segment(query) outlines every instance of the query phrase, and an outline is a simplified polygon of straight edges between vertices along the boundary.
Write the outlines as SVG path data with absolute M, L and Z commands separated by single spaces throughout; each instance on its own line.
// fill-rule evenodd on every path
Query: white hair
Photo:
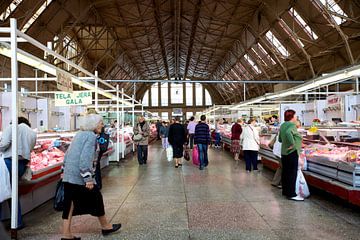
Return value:
M 99 123 L 99 122 L 103 120 L 102 116 L 95 114 L 88 114 L 90 115 L 86 115 L 79 118 L 80 125 L 80 129 L 84 131 L 94 131 Z

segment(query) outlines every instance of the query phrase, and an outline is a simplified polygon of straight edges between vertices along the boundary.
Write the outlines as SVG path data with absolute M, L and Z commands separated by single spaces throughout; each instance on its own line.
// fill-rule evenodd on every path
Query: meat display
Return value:
M 30 165 L 31 170 L 35 172 L 50 166 L 63 162 L 65 153 L 63 151 L 53 145 L 58 145 L 58 140 L 38 140 L 34 149 L 31 154 L 31 158 Z

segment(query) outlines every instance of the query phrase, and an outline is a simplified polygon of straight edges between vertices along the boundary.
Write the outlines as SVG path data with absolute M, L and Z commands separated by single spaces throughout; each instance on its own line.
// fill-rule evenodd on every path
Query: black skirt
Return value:
M 64 219 L 68 219 L 69 214 L 71 206 L 72 201 L 74 205 L 74 209 L 72 215 L 73 216 L 88 214 L 97 217 L 104 216 L 105 214 L 103 199 L 102 195 L 96 184 L 92 190 L 86 189 L 85 185 L 81 185 L 73 184 L 66 182 L 64 182 L 64 208 L 62 218 Z
M 173 157 L 176 158 L 181 158 L 183 157 L 183 153 L 184 149 L 183 150 L 183 145 L 172 145 L 173 151 Z

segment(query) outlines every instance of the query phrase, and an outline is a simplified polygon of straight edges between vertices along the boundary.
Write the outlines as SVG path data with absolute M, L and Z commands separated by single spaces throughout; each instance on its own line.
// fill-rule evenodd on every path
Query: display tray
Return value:
M 337 179 L 337 175 L 338 171 L 337 168 L 333 168 L 326 165 L 319 164 L 315 162 L 308 161 L 308 166 L 307 170 L 311 172 L 314 172 L 333 179 Z
M 231 138 L 230 138 L 226 136 L 221 136 L 221 142 L 226 144 L 231 145 Z
M 59 162 L 55 164 L 44 168 L 39 170 L 33 171 L 32 172 L 32 177 L 31 181 L 40 179 L 41 178 L 45 178 L 43 177 L 47 176 L 52 173 L 57 172 L 62 169 L 63 162 Z
M 338 166 L 339 162 L 331 161 L 323 157 L 319 156 L 311 156 L 306 158 L 308 162 L 312 162 L 319 165 L 327 166 L 331 168 L 338 168 Z

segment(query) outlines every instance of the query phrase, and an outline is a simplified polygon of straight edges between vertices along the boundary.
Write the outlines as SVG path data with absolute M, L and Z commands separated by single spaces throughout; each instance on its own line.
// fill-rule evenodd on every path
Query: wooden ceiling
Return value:
M 337 25 L 332 18 L 335 13 L 319 6 L 319 0 L 217 0 L 82 0 L 53 0 L 26 33 L 45 44 L 51 40 L 56 50 L 93 73 L 96 69 L 102 79 L 165 79 L 224 80 L 225 84 L 210 84 L 206 85 L 216 103 L 229 103 L 241 101 L 243 94 L 241 80 L 306 80 L 327 72 L 360 62 L 360 1 L 343 0 L 335 1 L 347 15 L 345 24 Z M 10 17 L 17 18 L 19 27 L 23 26 L 45 0 L 23 0 Z M 273 84 L 248 84 L 247 98 L 273 91 Z M 289 11 L 292 7 L 297 11 L 319 38 L 313 41 Z M 265 35 L 268 30 L 272 31 L 290 54 L 289 57 L 282 57 L 277 48 L 266 39 Z M 150 85 L 144 83 L 136 86 L 139 99 Z M 246 53 L 261 70 L 259 75 L 244 57 Z M 44 54 L 23 43 L 23 48 L 39 56 Z M 3 0 L 0 4 L 0 13 L 12 2 L 12 0 Z M 121 83 L 128 93 L 132 92 L 133 84 Z M 258 42 L 266 50 L 267 58 L 258 48 Z M 69 55 L 69 45 L 75 46 L 77 51 Z M 225 83 L 230 80 L 239 80 L 239 83 Z M 294 39 L 302 40 L 303 48 Z M 247 74 L 242 72 L 240 65 L 244 67 Z M 7 20 L 0 25 L 4 26 L 9 24 Z M 275 64 L 270 63 L 269 57 L 274 60 Z M 64 44 L 64 38 L 69 39 Z

